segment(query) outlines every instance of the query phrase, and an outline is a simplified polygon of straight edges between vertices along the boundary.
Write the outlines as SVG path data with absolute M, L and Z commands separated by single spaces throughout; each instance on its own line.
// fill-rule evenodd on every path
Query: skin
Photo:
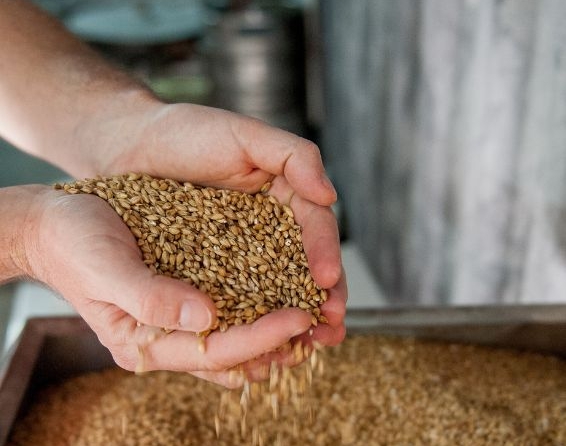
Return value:
M 290 341 L 307 344 L 336 345 L 345 337 L 344 318 L 347 289 L 341 262 L 337 223 L 330 207 L 337 195 L 326 175 L 318 148 L 312 142 L 254 119 L 218 109 L 188 104 L 164 104 L 131 78 L 111 66 L 65 31 L 57 22 L 22 0 L 0 0 L 0 135 L 24 151 L 56 165 L 78 178 L 138 171 L 197 184 L 255 192 L 267 181 L 272 180 L 271 195 L 290 205 L 303 229 L 303 242 L 314 280 L 329 291 L 329 299 L 321 309 L 330 323 L 311 329 L 309 315 L 295 308 L 269 313 L 251 325 L 232 327 L 225 333 L 215 332 L 208 337 L 206 353 L 199 352 L 196 332 L 206 330 L 215 320 L 215 307 L 207 296 L 184 282 L 152 274 L 145 266 L 133 237 L 123 222 L 105 202 L 93 196 L 66 194 L 38 184 L 0 189 L 0 281 L 27 278 L 45 283 L 66 298 L 97 334 L 102 343 L 110 350 L 118 365 L 133 371 L 139 363 L 138 345 L 144 345 L 143 366 L 145 370 L 163 369 L 188 372 L 229 387 L 240 386 L 242 375 L 229 372 L 236 367 L 252 379 L 264 379 L 271 361 L 289 365 L 299 362 L 288 350 L 273 351 Z M 167 335 L 158 327 L 175 329 Z

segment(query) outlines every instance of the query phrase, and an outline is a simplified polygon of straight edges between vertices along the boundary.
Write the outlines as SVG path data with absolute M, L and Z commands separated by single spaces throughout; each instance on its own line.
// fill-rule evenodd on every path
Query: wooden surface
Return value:
M 359 244 L 386 294 L 396 302 L 431 304 L 466 304 L 536 302 L 566 302 L 566 75 L 566 2 L 559 0 L 419 0 L 361 0 L 354 2 L 330 0 L 321 2 L 324 39 L 326 116 L 322 147 L 344 203 L 352 239 Z

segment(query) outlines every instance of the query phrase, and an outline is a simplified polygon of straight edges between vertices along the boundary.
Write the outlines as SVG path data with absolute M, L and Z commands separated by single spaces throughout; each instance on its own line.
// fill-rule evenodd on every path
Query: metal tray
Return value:
M 28 320 L 16 345 L 4 360 L 0 372 L 0 446 L 5 445 L 15 421 L 25 412 L 37 391 L 48 385 L 88 371 L 100 370 L 114 364 L 110 353 L 98 340 L 95 334 L 80 317 L 63 317 L 35 318 Z
M 417 308 L 359 309 L 349 310 L 346 319 L 349 333 L 370 333 L 400 336 L 407 336 L 440 341 L 467 343 L 532 350 L 566 357 L 566 305 Z M 77 374 L 103 369 L 114 364 L 110 354 L 80 317 L 56 317 L 52 318 L 35 318 L 28 321 L 16 346 L 0 366 L 0 446 L 5 445 L 10 432 L 16 420 L 25 412 L 38 389 Z

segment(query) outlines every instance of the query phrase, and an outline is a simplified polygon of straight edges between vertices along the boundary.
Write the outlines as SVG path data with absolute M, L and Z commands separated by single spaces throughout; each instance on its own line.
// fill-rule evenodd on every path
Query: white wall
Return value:
M 359 0 L 354 2 L 322 1 L 326 64 L 326 121 L 323 146 L 340 188 L 353 239 L 360 245 L 390 299 L 423 304 L 457 303 L 566 302 L 566 2 L 559 0 Z

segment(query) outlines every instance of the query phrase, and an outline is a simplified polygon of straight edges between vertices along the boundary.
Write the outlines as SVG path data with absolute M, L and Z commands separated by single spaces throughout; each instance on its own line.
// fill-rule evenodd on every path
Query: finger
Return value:
M 339 237 L 337 223 L 331 208 L 315 205 L 298 196 L 292 196 L 291 205 L 297 217 L 297 221 L 302 228 L 303 245 L 313 277 L 319 286 L 323 288 L 330 288 L 335 286 L 341 276 L 342 268 Z
M 231 326 L 227 332 L 223 333 L 217 331 L 210 334 L 206 340 L 206 352 L 198 357 L 193 369 L 218 371 L 227 369 L 254 359 L 273 351 L 285 344 L 291 339 L 308 330 L 311 325 L 311 315 L 301 310 L 290 308 L 285 308 L 266 315 L 249 325 Z
M 97 273 L 100 278 L 97 284 L 101 300 L 112 303 L 123 309 L 138 321 L 146 325 L 198 332 L 211 328 L 216 319 L 216 309 L 211 299 L 204 293 L 184 282 L 163 276 L 153 274 L 141 261 L 137 255 L 131 255 L 125 250 L 118 248 L 113 251 L 112 261 L 101 262 L 97 266 Z
M 314 143 L 289 132 L 275 128 L 257 120 L 244 117 L 235 128 L 235 133 L 241 145 L 246 151 L 251 160 L 260 168 L 274 175 L 284 176 L 298 194 L 306 199 L 321 205 L 327 206 L 336 201 L 336 192 L 325 172 L 318 147 Z
M 191 372 L 194 375 L 229 388 L 237 388 L 242 386 L 246 381 L 251 382 L 263 381 L 269 379 L 272 373 L 274 367 L 278 369 L 295 367 L 303 363 L 308 359 L 314 348 L 310 345 L 303 344 L 300 347 L 302 353 L 298 356 L 295 349 L 289 342 L 289 347 L 281 351 L 270 352 L 260 357 L 244 363 L 226 371 L 203 371 Z
M 344 340 L 346 333 L 346 328 L 343 322 L 341 324 L 333 326 L 326 324 L 318 324 L 318 326 L 313 329 L 312 333 L 305 333 L 298 338 L 304 342 L 308 340 L 322 346 L 334 346 L 340 344 Z
M 330 207 L 318 205 L 295 194 L 289 183 L 283 177 L 279 177 L 274 180 L 272 187 L 269 192 L 281 202 L 289 204 L 293 210 L 295 217 L 295 221 L 302 227 L 302 240 L 311 273 L 316 283 L 323 288 L 330 288 L 336 285 L 342 274 L 339 234 L 336 219 Z
M 311 315 L 299 309 L 283 309 L 263 316 L 252 324 L 239 326 L 232 326 L 224 333 L 217 331 L 210 334 L 204 341 L 205 351 L 202 350 L 203 340 L 192 333 L 177 331 L 164 335 L 156 336 L 154 331 L 147 327 L 137 327 L 132 318 L 120 318 L 111 312 L 107 313 L 113 317 L 107 323 L 115 325 L 104 327 L 98 319 L 95 326 L 102 331 L 99 335 L 101 340 L 113 353 L 115 359 L 121 367 L 131 370 L 135 370 L 139 360 L 139 346 L 143 346 L 144 371 L 159 370 L 167 370 L 188 372 L 197 370 L 204 371 L 222 371 L 251 360 L 275 349 L 286 343 L 292 338 L 306 331 L 310 327 Z
M 325 346 L 332 346 L 340 344 L 343 340 L 346 334 L 346 329 L 344 321 L 346 311 L 347 291 L 347 284 L 344 272 L 337 285 L 332 288 L 327 290 L 328 294 L 328 299 L 321 307 L 322 313 L 328 320 L 328 324 L 319 324 L 297 338 L 304 343 L 316 343 Z
M 234 370 L 229 371 L 222 371 L 218 372 L 210 371 L 194 371 L 190 373 L 196 377 L 219 385 L 227 388 L 228 389 L 235 389 L 240 388 L 245 384 L 246 379 L 243 373 L 238 372 Z
M 346 312 L 346 305 L 348 294 L 346 277 L 343 267 L 342 269 L 342 274 L 338 282 L 334 287 L 327 289 L 328 299 L 321 307 L 322 314 L 327 318 L 329 325 L 333 326 L 342 324 L 344 320 Z

